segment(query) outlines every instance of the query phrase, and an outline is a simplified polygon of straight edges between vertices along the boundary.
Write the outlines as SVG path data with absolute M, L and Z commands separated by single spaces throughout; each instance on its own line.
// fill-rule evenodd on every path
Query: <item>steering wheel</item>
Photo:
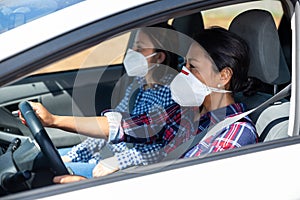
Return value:
M 26 123 L 28 127 L 32 133 L 40 148 L 42 152 L 49 162 L 49 164 L 55 175 L 62 175 L 69 174 L 69 173 L 62 160 L 56 148 L 49 137 L 49 136 L 36 115 L 30 104 L 26 101 L 23 101 L 19 103 L 19 109 L 22 115 L 26 121 Z

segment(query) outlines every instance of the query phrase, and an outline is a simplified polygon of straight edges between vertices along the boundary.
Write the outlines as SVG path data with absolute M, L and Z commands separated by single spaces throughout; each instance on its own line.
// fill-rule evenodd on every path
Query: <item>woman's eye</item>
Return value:
M 194 65 L 190 64 L 189 64 L 191 69 L 194 69 L 196 67 Z
M 138 45 L 133 45 L 132 49 L 137 52 L 142 52 L 143 50 L 143 48 Z
M 194 74 L 199 74 L 199 73 L 198 69 L 193 65 L 192 64 L 188 65 L 190 66 L 190 71 Z

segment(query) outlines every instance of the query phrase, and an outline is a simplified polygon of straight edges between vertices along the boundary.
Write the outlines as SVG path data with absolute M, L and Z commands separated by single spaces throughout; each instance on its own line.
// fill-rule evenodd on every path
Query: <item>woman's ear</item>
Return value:
M 220 80 L 222 85 L 225 86 L 228 84 L 229 84 L 230 81 L 233 75 L 233 72 L 231 68 L 230 67 L 226 67 L 222 69 L 220 73 Z
M 166 58 L 166 54 L 163 52 L 158 52 L 156 56 L 157 56 L 157 63 L 159 64 L 163 63 Z

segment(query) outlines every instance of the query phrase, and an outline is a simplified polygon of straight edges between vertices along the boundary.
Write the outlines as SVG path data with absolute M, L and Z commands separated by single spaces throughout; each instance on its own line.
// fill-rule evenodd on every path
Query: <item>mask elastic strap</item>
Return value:
M 231 93 L 232 91 L 220 89 L 211 87 L 208 88 L 213 92 L 224 93 Z
M 158 53 L 156 52 L 155 52 L 147 56 L 144 57 L 147 59 L 156 55 Z M 152 65 L 152 66 L 148 68 L 148 71 L 152 70 L 153 68 L 157 66 L 157 64 L 156 64 Z
M 158 53 L 156 52 L 155 52 L 147 56 L 144 57 L 147 59 L 156 55 Z

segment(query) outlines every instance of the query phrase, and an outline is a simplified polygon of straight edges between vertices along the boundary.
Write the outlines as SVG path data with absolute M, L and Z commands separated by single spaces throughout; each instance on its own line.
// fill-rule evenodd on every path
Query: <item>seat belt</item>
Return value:
M 226 118 L 218 123 L 210 129 L 206 129 L 200 133 L 194 136 L 185 142 L 180 145 L 174 150 L 167 155 L 163 160 L 172 160 L 180 158 L 185 152 L 199 143 L 203 141 L 209 137 L 217 133 L 223 129 L 223 128 L 228 126 L 233 123 L 245 117 L 258 109 L 264 108 L 275 102 L 280 100 L 290 95 L 291 91 L 291 84 L 287 86 L 268 100 L 256 107 L 250 110 L 231 117 Z

